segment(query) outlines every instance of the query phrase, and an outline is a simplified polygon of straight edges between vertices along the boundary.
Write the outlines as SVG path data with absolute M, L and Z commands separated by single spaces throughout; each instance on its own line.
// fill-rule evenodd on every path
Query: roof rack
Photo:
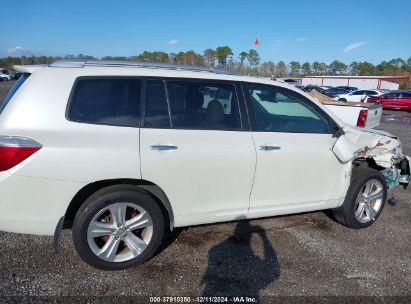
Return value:
M 49 65 L 50 67 L 54 67 L 75 68 L 88 66 L 99 67 L 130 67 L 147 68 L 158 69 L 179 70 L 199 72 L 209 72 L 217 74 L 238 75 L 242 75 L 239 72 L 232 70 L 220 68 L 190 65 L 170 64 L 158 62 L 121 61 L 111 60 L 96 60 L 92 59 L 88 60 L 70 60 L 62 59 L 64 60 L 59 60 Z

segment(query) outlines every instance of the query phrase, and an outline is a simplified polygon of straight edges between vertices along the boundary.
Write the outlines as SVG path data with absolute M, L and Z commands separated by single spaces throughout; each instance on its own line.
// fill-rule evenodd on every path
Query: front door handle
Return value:
M 267 151 L 276 151 L 281 149 L 281 147 L 277 146 L 265 145 L 261 145 L 263 146 L 259 146 L 258 149 L 258 150 Z
M 171 150 L 175 150 L 179 148 L 178 147 L 173 145 L 151 145 L 150 148 L 150 150 L 163 151 Z

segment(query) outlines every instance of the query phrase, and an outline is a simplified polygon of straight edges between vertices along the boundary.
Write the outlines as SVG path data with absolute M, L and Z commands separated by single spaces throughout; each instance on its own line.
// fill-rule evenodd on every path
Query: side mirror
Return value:
M 346 163 L 352 160 L 355 156 L 355 152 L 353 149 L 352 145 L 349 143 L 344 135 L 340 136 L 339 136 L 332 149 L 333 152 L 336 156 L 342 163 Z

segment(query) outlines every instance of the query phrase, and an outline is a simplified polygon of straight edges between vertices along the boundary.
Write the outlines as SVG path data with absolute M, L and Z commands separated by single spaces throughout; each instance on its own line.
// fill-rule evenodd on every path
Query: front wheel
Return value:
M 346 102 L 348 101 L 344 98 L 341 98 L 337 101 Z
M 162 241 L 164 230 L 164 217 L 157 203 L 149 194 L 127 186 L 112 186 L 99 191 L 90 197 L 80 209 L 77 214 L 73 224 L 73 239 L 75 247 L 81 258 L 94 267 L 105 270 L 118 270 L 142 263 L 151 257 Z
M 380 215 L 384 207 L 387 196 L 388 187 L 384 176 L 379 171 L 366 167 L 357 167 L 353 169 L 351 184 L 348 190 L 346 197 L 342 206 L 334 210 L 333 210 L 335 219 L 342 224 L 353 229 L 359 229 L 369 227 Z

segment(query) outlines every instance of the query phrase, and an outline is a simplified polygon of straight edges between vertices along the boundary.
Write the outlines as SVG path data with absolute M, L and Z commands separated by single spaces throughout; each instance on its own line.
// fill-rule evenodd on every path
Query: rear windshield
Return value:
M 15 94 L 21 86 L 29 76 L 29 74 L 23 74 L 15 83 L 10 90 L 6 97 L 3 101 L 0 107 L 0 115 L 2 112 Z

